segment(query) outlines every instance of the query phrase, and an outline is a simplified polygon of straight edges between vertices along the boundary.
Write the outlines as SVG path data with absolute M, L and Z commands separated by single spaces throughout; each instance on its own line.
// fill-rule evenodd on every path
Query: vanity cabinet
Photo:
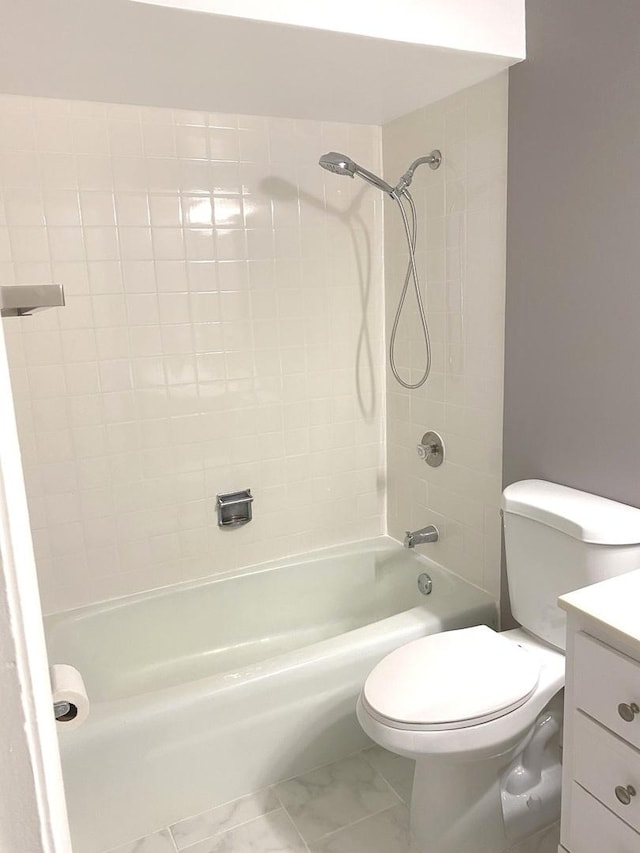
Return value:
M 561 836 L 560 853 L 640 853 L 640 571 L 562 596 L 560 606 L 567 611 L 567 666 L 565 696 Z

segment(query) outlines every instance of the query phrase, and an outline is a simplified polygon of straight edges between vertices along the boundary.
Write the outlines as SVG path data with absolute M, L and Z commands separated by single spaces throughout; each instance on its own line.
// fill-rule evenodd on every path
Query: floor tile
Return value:
M 361 754 L 360 754 L 313 771 L 275 786 L 276 793 L 302 836 L 307 843 L 315 841 L 358 820 L 398 804 L 399 798 L 384 779 Z
M 176 846 L 180 850 L 203 840 L 227 831 L 263 815 L 281 808 L 280 804 L 273 790 L 268 788 L 212 809 L 199 815 L 180 821 L 170 827 Z
M 280 809 L 246 823 L 222 834 L 185 848 L 185 853 L 306 853 L 307 849 L 285 811 Z
M 415 766 L 415 761 L 392 753 L 378 746 L 365 750 L 362 754 L 387 781 L 402 800 L 408 805 L 410 804 Z
M 558 822 L 536 834 L 528 839 L 514 846 L 508 853 L 556 853 L 560 843 L 560 830 Z
M 310 853 L 409 853 L 410 848 L 409 837 L 409 810 L 403 803 L 391 809 L 362 820 L 323 839 L 309 846 Z
M 170 834 L 168 830 L 164 830 L 133 842 L 121 846 L 110 851 L 110 853 L 176 853 L 176 849 Z

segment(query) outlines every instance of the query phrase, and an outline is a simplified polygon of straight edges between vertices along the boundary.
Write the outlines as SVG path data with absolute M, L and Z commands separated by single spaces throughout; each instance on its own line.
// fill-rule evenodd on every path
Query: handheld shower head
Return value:
M 356 172 L 357 164 L 347 156 L 336 152 L 328 152 L 319 159 L 319 165 L 323 168 L 331 172 L 342 175 L 348 175 L 353 178 Z
M 398 204 L 403 222 L 409 254 L 409 261 L 392 329 L 389 347 L 389 359 L 392 372 L 399 384 L 408 389 L 420 388 L 428 378 L 431 367 L 431 347 L 428 326 L 421 293 L 415 254 L 417 233 L 417 215 L 415 203 L 408 189 L 412 181 L 415 170 L 422 164 L 428 164 L 431 169 L 438 169 L 442 161 L 442 154 L 437 148 L 426 155 L 413 161 L 396 186 L 392 187 L 380 177 L 360 166 L 347 156 L 337 152 L 328 152 L 319 159 L 319 166 L 333 173 L 353 177 L 357 175 L 389 195 Z M 395 345 L 397 330 L 411 278 L 413 281 L 426 352 L 426 363 L 422 377 L 413 383 L 405 381 L 399 374 L 395 361 Z M 411 217 L 410 225 L 405 208 L 405 202 L 409 205 Z
M 393 195 L 394 189 L 380 177 L 362 167 L 346 155 L 336 152 L 328 152 L 319 159 L 319 165 L 323 168 L 334 173 L 342 175 L 347 175 L 353 178 L 357 175 L 384 192 Z

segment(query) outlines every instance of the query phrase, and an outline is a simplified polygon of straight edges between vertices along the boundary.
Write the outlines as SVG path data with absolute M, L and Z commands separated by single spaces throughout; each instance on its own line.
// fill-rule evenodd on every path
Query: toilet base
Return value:
M 547 748 L 540 755 L 541 768 L 540 781 L 516 796 L 507 796 L 506 792 L 515 764 L 535 771 L 538 759 L 530 753 L 543 746 L 535 736 L 538 726 L 523 743 L 499 756 L 482 760 L 468 761 L 421 755 L 416 762 L 410 817 L 413 853 L 505 853 L 528 850 L 527 840 L 543 833 L 560 818 L 560 775 L 558 732 L 545 742 Z M 505 809 L 505 799 L 521 801 Z M 557 709 L 540 717 L 544 721 L 557 713 Z M 562 702 L 558 696 L 554 705 Z M 527 814 L 523 816 L 520 812 L 523 808 Z
M 500 772 L 505 766 L 505 756 L 474 762 L 463 762 L 421 756 L 416 763 L 411 809 L 412 853 L 503 853 L 512 845 L 505 833 L 501 807 Z

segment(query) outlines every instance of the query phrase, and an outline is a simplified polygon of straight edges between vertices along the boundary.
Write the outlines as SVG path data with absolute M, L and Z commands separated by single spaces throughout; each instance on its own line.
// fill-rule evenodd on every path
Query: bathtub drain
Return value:
M 418 587 L 420 592 L 424 595 L 428 595 L 432 592 L 433 584 L 431 577 L 426 573 L 421 573 L 418 577 Z

